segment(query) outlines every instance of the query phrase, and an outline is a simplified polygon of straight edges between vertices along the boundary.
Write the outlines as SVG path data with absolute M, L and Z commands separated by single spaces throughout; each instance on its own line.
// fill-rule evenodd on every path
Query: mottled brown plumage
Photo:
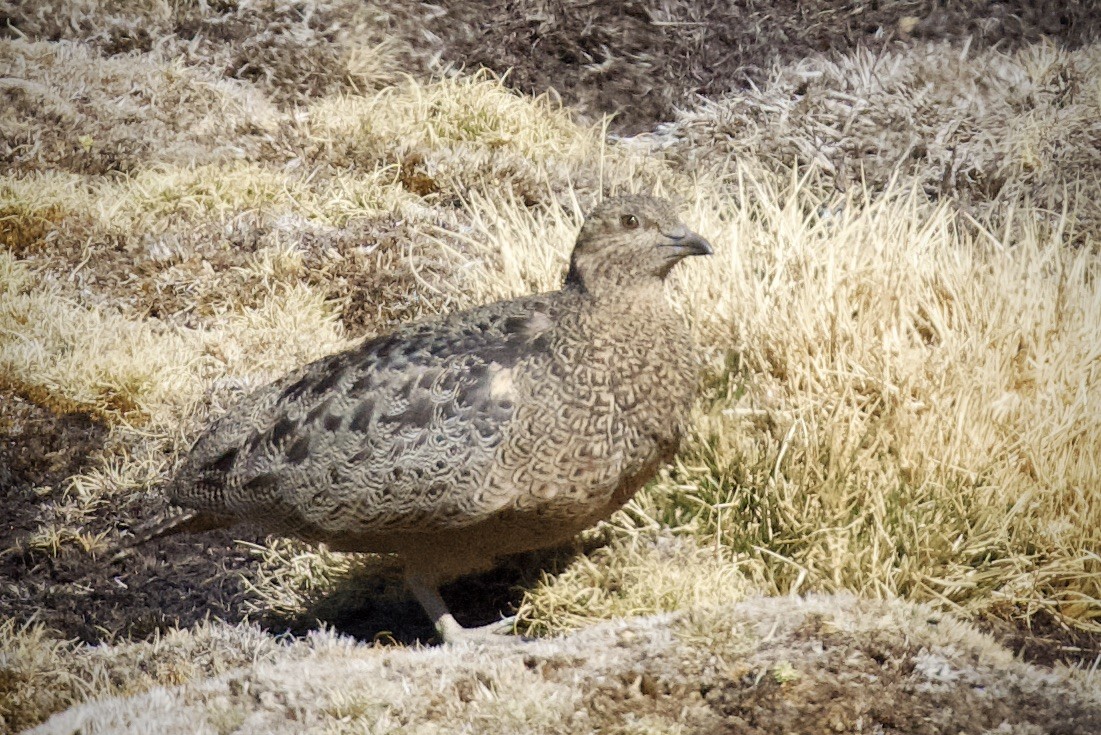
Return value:
M 624 504 L 676 452 L 698 380 L 694 350 L 684 321 L 670 308 L 663 291 L 663 279 L 682 257 L 710 253 L 708 244 L 681 224 L 669 203 L 640 195 L 607 199 L 590 214 L 580 232 L 563 288 L 407 325 L 350 350 L 317 361 L 255 393 L 210 426 L 195 445 L 169 489 L 172 502 L 189 510 L 179 521 L 197 527 L 251 520 L 270 532 L 326 543 L 338 551 L 397 553 L 405 560 L 407 582 L 446 640 L 455 640 L 467 633 L 450 616 L 436 589 L 441 582 L 491 566 L 500 555 L 551 546 L 604 518 Z

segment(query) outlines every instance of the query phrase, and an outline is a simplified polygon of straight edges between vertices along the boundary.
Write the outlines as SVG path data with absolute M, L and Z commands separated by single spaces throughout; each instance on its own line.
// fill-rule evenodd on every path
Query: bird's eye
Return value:
M 621 216 L 621 224 L 628 229 L 636 229 L 639 225 L 639 220 L 634 214 L 626 214 Z

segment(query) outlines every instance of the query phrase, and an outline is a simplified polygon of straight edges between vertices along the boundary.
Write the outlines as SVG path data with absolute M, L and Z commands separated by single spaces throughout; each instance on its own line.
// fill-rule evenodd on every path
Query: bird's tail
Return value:
M 133 538 L 124 542 L 117 547 L 111 557 L 112 561 L 122 560 L 131 555 L 135 548 L 152 541 L 182 533 L 195 533 L 229 527 L 235 524 L 235 519 L 225 516 L 197 510 L 185 510 L 145 525 L 136 530 Z

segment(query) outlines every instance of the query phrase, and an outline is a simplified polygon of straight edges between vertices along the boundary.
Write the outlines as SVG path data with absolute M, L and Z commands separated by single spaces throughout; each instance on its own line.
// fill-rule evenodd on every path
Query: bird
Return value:
M 559 545 L 614 513 L 673 458 L 686 431 L 699 380 L 700 364 L 686 320 L 670 303 L 663 284 L 673 267 L 686 257 L 712 254 L 711 244 L 682 223 L 672 202 L 636 193 L 605 198 L 583 220 L 561 289 L 497 302 L 401 325 L 344 351 L 323 357 L 248 395 L 204 430 L 166 488 L 174 514 L 138 535 L 134 545 L 176 533 L 209 530 L 249 522 L 266 532 L 324 544 L 334 551 L 396 554 L 403 562 L 405 583 L 446 644 L 490 637 L 494 625 L 468 629 L 457 622 L 439 593 L 440 584 L 493 567 L 501 556 Z

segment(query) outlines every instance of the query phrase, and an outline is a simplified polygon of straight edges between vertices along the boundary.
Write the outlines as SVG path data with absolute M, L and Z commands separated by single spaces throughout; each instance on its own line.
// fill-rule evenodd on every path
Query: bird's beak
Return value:
M 683 256 L 706 255 L 711 255 L 713 250 L 709 242 L 697 234 L 682 226 L 671 232 L 662 233 L 667 237 L 666 246 L 675 249 L 678 254 Z

